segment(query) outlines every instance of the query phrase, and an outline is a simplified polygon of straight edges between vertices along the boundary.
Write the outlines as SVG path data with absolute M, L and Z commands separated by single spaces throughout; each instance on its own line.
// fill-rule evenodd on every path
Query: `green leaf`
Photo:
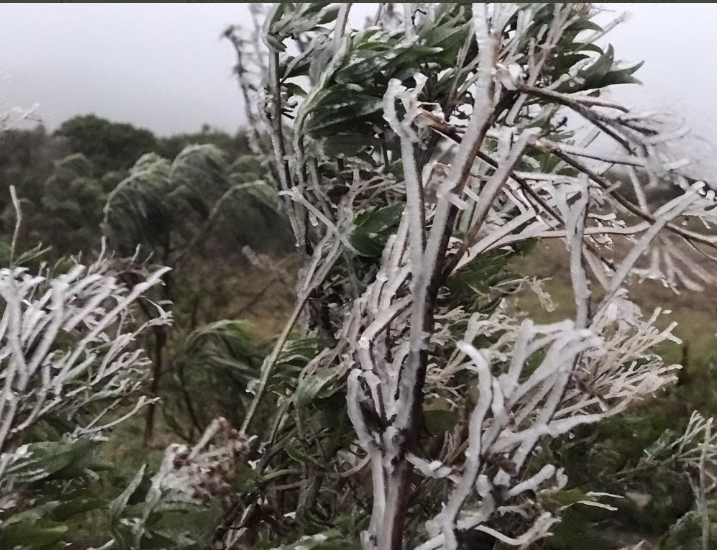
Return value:
M 374 140 L 368 135 L 352 132 L 329 135 L 322 142 L 322 148 L 324 155 L 330 158 L 355 156 L 374 145 Z
M 13 525 L 22 524 L 30 524 L 32 525 L 46 517 L 55 511 L 62 503 L 58 501 L 50 501 L 4 518 L 2 522 L 2 528 L 6 528 Z
M 288 341 L 282 351 L 276 365 L 289 365 L 301 368 L 305 366 L 310 361 L 320 352 L 318 351 L 325 348 L 329 343 L 325 340 L 314 338 L 302 338 Z
M 391 232 L 398 226 L 403 210 L 403 205 L 399 204 L 396 204 L 363 213 L 356 217 L 354 227 L 350 237 L 350 241 L 355 250 L 360 254 L 371 257 L 376 257 L 380 255 Z
M 607 51 L 602 55 L 591 65 L 582 71 L 581 71 L 580 75 L 587 80 L 598 80 L 608 72 L 612 68 L 614 61 L 614 50 L 611 44 L 609 45 Z
M 674 431 L 668 429 L 653 443 L 644 450 L 645 454 L 649 460 L 654 461 L 663 460 L 670 457 L 668 452 L 673 444 L 679 437 Z
M 366 80 L 372 78 L 381 73 L 388 64 L 390 60 L 396 57 L 400 53 L 400 49 L 392 50 L 359 50 L 352 52 L 350 56 L 337 72 L 335 75 L 336 82 L 345 83 L 361 84 Z
M 642 82 L 632 75 L 642 66 L 644 62 L 640 62 L 634 66 L 629 68 L 610 71 L 603 77 L 600 83 L 600 87 L 605 87 L 613 85 L 626 84 L 639 84 Z
M 359 546 L 355 541 L 347 540 L 336 528 L 322 533 L 302 537 L 294 543 L 274 550 L 358 550 Z
M 19 267 L 23 267 L 32 264 L 44 256 L 51 248 L 41 246 L 43 245 L 39 244 L 31 249 L 24 252 L 18 257 L 15 260 L 15 265 Z
M 137 489 L 143 481 L 146 465 L 143 465 L 134 477 L 133 479 L 121 495 L 112 501 L 109 506 L 109 513 L 110 517 L 114 522 L 118 521 L 128 502 Z
M 321 393 L 324 388 L 331 382 L 335 380 L 333 375 L 325 374 L 316 374 L 303 378 L 300 382 L 294 396 L 295 401 L 298 407 L 303 408 L 309 407 Z
M 575 51 L 591 51 L 599 54 L 600 55 L 604 55 L 604 50 L 599 46 L 595 44 L 591 43 L 581 43 L 577 42 L 576 45 Z
M 31 525 L 20 523 L 3 527 L 0 531 L 0 540 L 2 547 L 9 550 L 17 548 L 26 549 L 40 549 L 48 547 L 63 540 L 69 529 L 67 525 L 57 523 L 49 521 Z
M 566 28 L 566 32 L 579 32 L 588 30 L 600 32 L 604 29 L 595 22 L 588 19 L 581 19 L 576 21 L 570 25 Z
M 70 479 L 78 476 L 85 475 L 87 469 L 97 464 L 93 451 L 100 442 L 80 439 L 67 441 L 31 443 L 25 446 L 23 454 L 11 465 L 5 471 L 3 475 L 17 483 L 29 483 L 51 478 L 63 478 Z
M 278 51 L 286 51 L 282 40 L 300 33 L 315 30 L 318 26 L 329 23 L 335 20 L 340 9 L 340 4 L 321 2 L 319 3 L 281 3 L 268 14 L 264 28 L 268 30 L 264 37 L 270 47 Z
M 51 514 L 52 519 L 59 522 L 64 522 L 73 517 L 87 512 L 105 507 L 106 501 L 100 498 L 75 498 L 70 500 L 62 502 Z
M 593 64 L 581 70 L 577 75 L 583 79 L 583 82 L 578 84 L 572 81 L 566 83 L 559 87 L 558 91 L 567 93 L 589 90 L 598 90 L 613 85 L 633 83 L 640 83 L 633 75 L 642 65 L 642 63 L 623 69 L 614 69 L 614 51 L 611 44 L 606 51 L 601 55 L 597 59 Z M 588 49 L 584 45 L 581 49 Z
M 269 47 L 277 51 L 283 51 L 287 50 L 281 40 L 281 33 L 284 22 L 284 16 L 287 11 L 293 11 L 294 7 L 294 3 L 275 3 L 267 15 L 264 24 L 264 39 Z
M 509 261 L 516 256 L 517 252 L 513 251 L 498 250 L 477 259 L 465 266 L 452 276 L 447 283 L 450 294 L 454 299 L 465 299 L 478 294 L 488 294 L 493 286 L 508 276 L 506 269 Z
M 284 88 L 286 89 L 290 96 L 299 96 L 304 97 L 307 93 L 302 87 L 297 84 L 289 82 L 284 83 Z
M 141 550 L 177 550 L 183 548 L 191 547 L 186 537 L 181 536 L 171 537 L 169 533 L 165 533 L 154 530 L 148 529 L 141 538 Z
M 310 116 L 305 127 L 306 132 L 316 137 L 323 137 L 348 128 L 355 129 L 356 125 L 362 123 L 365 117 L 382 112 L 382 98 L 369 95 L 342 87 L 337 87 L 321 97 L 319 101 L 312 104 L 307 112 Z
M 570 506 L 577 504 L 580 501 L 588 498 L 584 492 L 578 489 L 566 489 L 550 493 L 548 500 L 561 507 Z
M 324 8 L 319 14 L 317 18 L 317 24 L 324 25 L 333 21 L 336 19 L 340 10 L 340 5 L 334 4 Z
M 300 76 L 305 76 L 309 74 L 312 58 L 308 55 L 306 58 L 283 60 L 281 65 L 280 74 L 283 74 L 283 80 L 285 81 L 288 79 Z
M 576 53 L 570 53 L 558 57 L 555 61 L 553 66 L 554 74 L 559 75 L 565 73 L 572 67 L 579 62 L 583 60 L 588 58 L 588 54 Z
M 556 525 L 552 530 L 552 536 L 550 537 L 551 547 L 557 550 L 573 550 L 576 548 L 583 550 L 603 550 L 610 547 L 610 540 L 603 529 L 598 528 L 595 524 L 573 509 L 569 509 L 563 515 L 563 520 Z
M 460 19 L 470 19 L 471 13 L 466 10 L 466 7 L 470 8 L 470 5 L 459 3 L 446 2 L 448 3 L 439 3 L 436 7 L 433 21 L 426 21 L 427 25 L 432 26 L 447 24 L 446 22 L 453 24 Z
M 456 411 L 452 410 L 450 403 L 443 399 L 437 399 L 424 406 L 424 421 L 427 429 L 431 435 L 443 433 L 453 428 L 458 420 L 458 415 Z
M 424 37 L 425 45 L 431 48 L 436 48 L 440 51 L 450 51 L 454 50 L 457 54 L 457 49 L 463 45 L 470 31 L 470 22 L 457 25 L 453 22 L 432 28 L 428 32 Z
M 292 444 L 287 445 L 285 449 L 290 458 L 297 462 L 301 464 L 310 464 L 322 468 L 325 466 L 314 457 L 310 454 L 306 452 L 300 447 L 300 443 L 297 442 Z

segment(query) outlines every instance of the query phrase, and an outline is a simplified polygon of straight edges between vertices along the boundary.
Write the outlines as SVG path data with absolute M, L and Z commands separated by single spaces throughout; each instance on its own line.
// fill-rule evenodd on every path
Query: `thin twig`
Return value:
M 16 246 L 22 223 L 22 216 L 21 205 L 16 193 L 15 185 L 10 185 L 9 189 L 12 201 L 16 214 L 16 220 L 15 227 L 11 244 L 10 255 L 10 266 L 14 266 L 14 261 Z

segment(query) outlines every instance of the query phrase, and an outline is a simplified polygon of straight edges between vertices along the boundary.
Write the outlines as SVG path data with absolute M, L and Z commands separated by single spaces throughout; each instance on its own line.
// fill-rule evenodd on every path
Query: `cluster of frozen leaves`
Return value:
M 601 28 L 591 20 L 596 8 L 588 4 L 426 4 L 382 5 L 364 29 L 349 28 L 350 4 L 275 4 L 259 32 L 264 44 L 252 51 L 251 35 L 231 30 L 240 55 L 240 77 L 244 92 L 260 100 L 252 120 L 265 120 L 275 161 L 274 173 L 300 249 L 308 256 L 295 312 L 265 366 L 245 428 L 249 428 L 266 393 L 292 326 L 303 319 L 305 335 L 324 337 L 329 343 L 303 370 L 271 424 L 292 434 L 291 409 L 296 408 L 306 454 L 319 448 L 310 435 L 310 400 L 347 392 L 347 410 L 358 440 L 338 453 L 348 471 L 358 475 L 368 465 L 371 471 L 370 518 L 360 537 L 363 548 L 457 548 L 457 539 L 477 531 L 521 547 L 547 535 L 559 515 L 545 506 L 540 492 L 564 486 L 559 465 L 533 461 L 548 440 L 622 412 L 672 382 L 675 365 L 665 365 L 654 350 L 661 342 L 676 341 L 672 325 L 658 330 L 663 311 L 644 313 L 629 297 L 625 285 L 640 278 L 657 278 L 670 287 L 694 290 L 714 282 L 703 257 L 714 247 L 715 197 L 707 184 L 691 179 L 681 143 L 687 132 L 671 119 L 627 108 L 603 93 L 608 86 L 635 82 L 636 67 L 620 67 L 612 49 L 597 45 L 613 25 Z M 539 241 L 563 240 L 574 302 L 574 318 L 547 325 L 536 324 L 515 311 L 508 297 L 519 288 L 534 287 L 547 307 L 551 303 L 533 279 L 505 275 L 509 259 Z M 425 424 L 442 424 L 440 444 L 429 452 L 419 444 Z M 425 496 L 442 502 L 434 514 L 425 514 L 410 505 Z M 648 201 L 645 190 L 662 184 L 673 190 L 663 202 Z M 628 172 L 632 189 L 621 188 L 609 176 L 616 165 Z M 426 478 L 417 489 L 410 480 L 415 472 Z M 313 472 L 298 477 L 312 487 Z
M 685 133 L 651 114 L 629 109 L 602 93 L 609 86 L 634 82 L 635 69 L 616 64 L 613 50 L 596 45 L 610 27 L 596 26 L 590 4 L 403 4 L 403 13 L 384 3 L 363 29 L 348 25 L 352 4 L 282 3 L 265 12 L 253 7 L 254 31 L 227 30 L 239 56 L 237 70 L 252 126 L 252 146 L 269 160 L 269 168 L 304 261 L 294 311 L 263 363 L 259 378 L 246 386 L 252 400 L 240 430 L 211 445 L 218 423 L 195 448 L 171 446 L 140 507 L 116 514 L 118 528 L 111 546 L 193 547 L 199 539 L 161 529 L 161 512 L 177 505 L 214 506 L 235 490 L 212 542 L 239 547 L 280 542 L 287 548 L 350 547 L 359 544 L 365 550 L 456 550 L 460 541 L 484 536 L 522 548 L 549 535 L 565 507 L 550 505 L 570 481 L 544 450 L 553 441 L 618 414 L 672 382 L 675 365 L 664 364 L 654 347 L 676 339 L 673 325 L 657 329 L 664 311 L 643 312 L 629 297 L 628 283 L 647 277 L 690 291 L 714 281 L 702 264 L 714 246 L 715 198 L 708 185 L 690 178 L 679 144 Z M 551 302 L 534 279 L 509 274 L 510 261 L 540 241 L 563 242 L 573 304 L 571 317 L 547 324 L 534 322 L 518 311 L 510 297 L 523 288 L 534 288 L 547 308 Z M 683 437 L 662 447 L 671 457 L 702 473 L 714 454 L 710 422 L 695 419 Z M 43 376 L 62 381 L 89 357 L 81 341 Z M 24 373 L 43 372 L 25 348 L 10 371 L 21 386 Z M 25 419 L 39 415 L 55 396 L 53 385 L 28 401 Z M 647 200 L 643 182 L 670 187 L 671 195 L 659 203 Z M 609 507 L 610 494 L 588 493 L 570 504 Z M 613 166 L 625 167 L 633 188 L 616 185 L 608 175 Z M 145 476 L 142 470 L 115 508 L 124 510 Z M 126 192 L 149 165 L 141 165 L 116 195 Z M 250 461 L 243 456 L 251 433 L 258 439 Z M 162 164 L 160 181 L 173 181 Z
M 81 486 L 98 476 L 95 470 L 101 466 L 95 452 L 111 429 L 140 410 L 149 401 L 141 395 L 149 361 L 139 344 L 139 334 L 149 327 L 169 323 L 170 317 L 163 304 L 148 302 L 156 315 L 143 323 L 134 316 L 137 300 L 146 300 L 148 291 L 159 283 L 167 268 L 137 272 L 134 285 L 130 286 L 120 280 L 124 262 L 102 258 L 88 266 L 71 261 L 33 271 L 19 266 L 27 258 L 22 254 L 11 267 L 0 269 L 0 296 L 2 300 L 2 317 L 0 321 L 0 376 L 2 383 L 0 398 L 0 490 L 3 543 L 23 548 L 60 541 L 69 528 L 63 523 L 73 515 L 98 507 L 101 503 L 82 494 Z

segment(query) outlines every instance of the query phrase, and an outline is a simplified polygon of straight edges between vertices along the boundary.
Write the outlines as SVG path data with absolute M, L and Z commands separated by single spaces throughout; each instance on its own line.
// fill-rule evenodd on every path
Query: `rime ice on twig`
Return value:
M 79 421 L 79 413 L 89 413 L 94 404 L 106 403 L 88 421 L 77 425 L 73 437 L 97 433 L 119 421 L 102 421 L 105 414 L 120 404 L 123 398 L 138 390 L 145 375 L 144 368 L 149 362 L 141 350 L 134 346 L 137 335 L 148 326 L 169 322 L 170 317 L 159 304 L 155 304 L 156 317 L 139 326 L 132 325 L 132 305 L 150 288 L 160 283 L 166 268 L 149 273 L 146 279 L 130 288 L 119 282 L 113 273 L 110 261 L 101 260 L 91 266 L 75 265 L 67 273 L 53 276 L 45 270 L 36 275 L 23 268 L 0 269 L 0 295 L 5 305 L 0 326 L 0 356 L 2 360 L 2 392 L 0 396 L 0 449 L 6 452 L 24 431 L 50 414 L 61 415 Z M 145 402 L 140 400 L 134 410 Z
M 358 454 L 348 471 L 367 461 L 371 467 L 371 520 L 361 539 L 364 550 L 396 550 L 405 546 L 406 517 L 413 496 L 412 471 L 444 497 L 441 510 L 415 536 L 419 549 L 456 549 L 460 531 L 479 530 L 506 544 L 522 546 L 547 535 L 558 517 L 540 510 L 540 496 L 568 483 L 558 464 L 545 464 L 529 473 L 527 463 L 545 441 L 618 413 L 672 381 L 675 366 L 665 365 L 653 350 L 660 342 L 677 341 L 672 326 L 658 330 L 659 309 L 646 316 L 630 299 L 625 286 L 635 278 L 658 278 L 670 286 L 696 289 L 715 280 L 694 256 L 717 246 L 714 192 L 687 176 L 684 156 L 677 147 L 686 129 L 649 114 L 635 112 L 596 91 L 590 68 L 614 70 L 612 54 L 594 58 L 591 52 L 561 74 L 555 74 L 564 45 L 590 44 L 600 33 L 578 40 L 570 27 L 592 15 L 589 4 L 473 4 L 456 65 L 435 76 L 431 60 L 424 69 L 390 75 L 370 89 L 361 87 L 372 68 L 384 69 L 360 44 L 375 42 L 388 62 L 417 44 L 432 51 L 422 40 L 439 21 L 440 5 L 407 4 L 398 30 L 382 31 L 379 19 L 364 33 L 346 27 L 347 4 L 335 26 L 318 27 L 318 10 L 304 19 L 274 7 L 262 35 L 270 51 L 266 97 L 255 120 L 265 120 L 272 142 L 277 186 L 292 203 L 288 209 L 301 249 L 313 242 L 295 313 L 274 352 L 273 361 L 310 292 L 339 291 L 344 303 L 330 308 L 332 345 L 312 359 L 299 376 L 299 388 L 316 376 L 346 381 L 348 413 L 357 436 L 350 453 Z M 512 281 L 475 289 L 476 296 L 492 298 L 493 313 L 474 313 L 466 303 L 450 303 L 450 284 L 468 272 L 530 242 L 550 239 L 566 243 L 575 316 L 554 324 L 540 325 L 516 315 L 503 299 Z M 355 107 L 354 123 L 370 119 L 371 133 L 361 154 L 333 159 L 325 146 L 331 137 L 311 134 L 312 124 Z M 381 254 L 358 280 L 352 258 L 358 220 L 389 206 L 403 211 L 386 236 Z M 447 433 L 437 458 L 424 456 L 419 448 L 425 403 L 440 399 L 453 413 L 469 407 L 471 418 Z M 289 72 L 311 59 L 306 94 L 292 95 Z M 634 198 L 608 175 L 614 164 L 627 169 Z M 661 205 L 646 192 L 656 184 L 669 186 L 672 196 Z M 520 515 L 522 530 L 507 532 L 500 518 Z M 326 112 L 319 108 L 332 93 L 339 96 Z M 583 504 L 607 507 L 596 493 Z M 352 139 L 354 129 L 334 126 L 335 132 Z M 588 128 L 565 128 L 568 115 Z M 291 39 L 301 52 L 295 57 L 285 52 Z M 630 69 L 612 77 L 629 81 Z M 707 461 L 710 450 L 703 445 L 699 456 Z M 545 305 L 550 302 L 532 281 Z

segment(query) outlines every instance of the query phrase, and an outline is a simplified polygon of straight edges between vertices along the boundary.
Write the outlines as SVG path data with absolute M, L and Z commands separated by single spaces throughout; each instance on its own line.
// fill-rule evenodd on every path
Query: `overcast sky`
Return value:
M 0 108 L 40 104 L 37 112 L 50 129 L 75 114 L 93 113 L 117 121 L 130 122 L 162 134 L 197 131 L 204 122 L 233 132 L 242 122 L 240 97 L 230 71 L 235 60 L 230 46 L 218 37 L 227 26 L 248 21 L 248 6 L 240 3 L 149 4 L 0 4 Z M 642 89 L 622 91 L 623 97 L 633 104 L 644 97 L 657 106 L 672 108 L 687 118 L 702 135 L 717 135 L 713 103 L 717 88 L 717 64 L 713 61 L 717 45 L 717 4 L 622 4 L 603 4 L 618 14 L 628 10 L 634 17 L 609 35 L 609 41 L 615 45 L 618 58 L 630 62 L 647 61 L 637 76 L 645 82 Z M 357 10 L 366 10 L 365 6 L 358 3 Z

